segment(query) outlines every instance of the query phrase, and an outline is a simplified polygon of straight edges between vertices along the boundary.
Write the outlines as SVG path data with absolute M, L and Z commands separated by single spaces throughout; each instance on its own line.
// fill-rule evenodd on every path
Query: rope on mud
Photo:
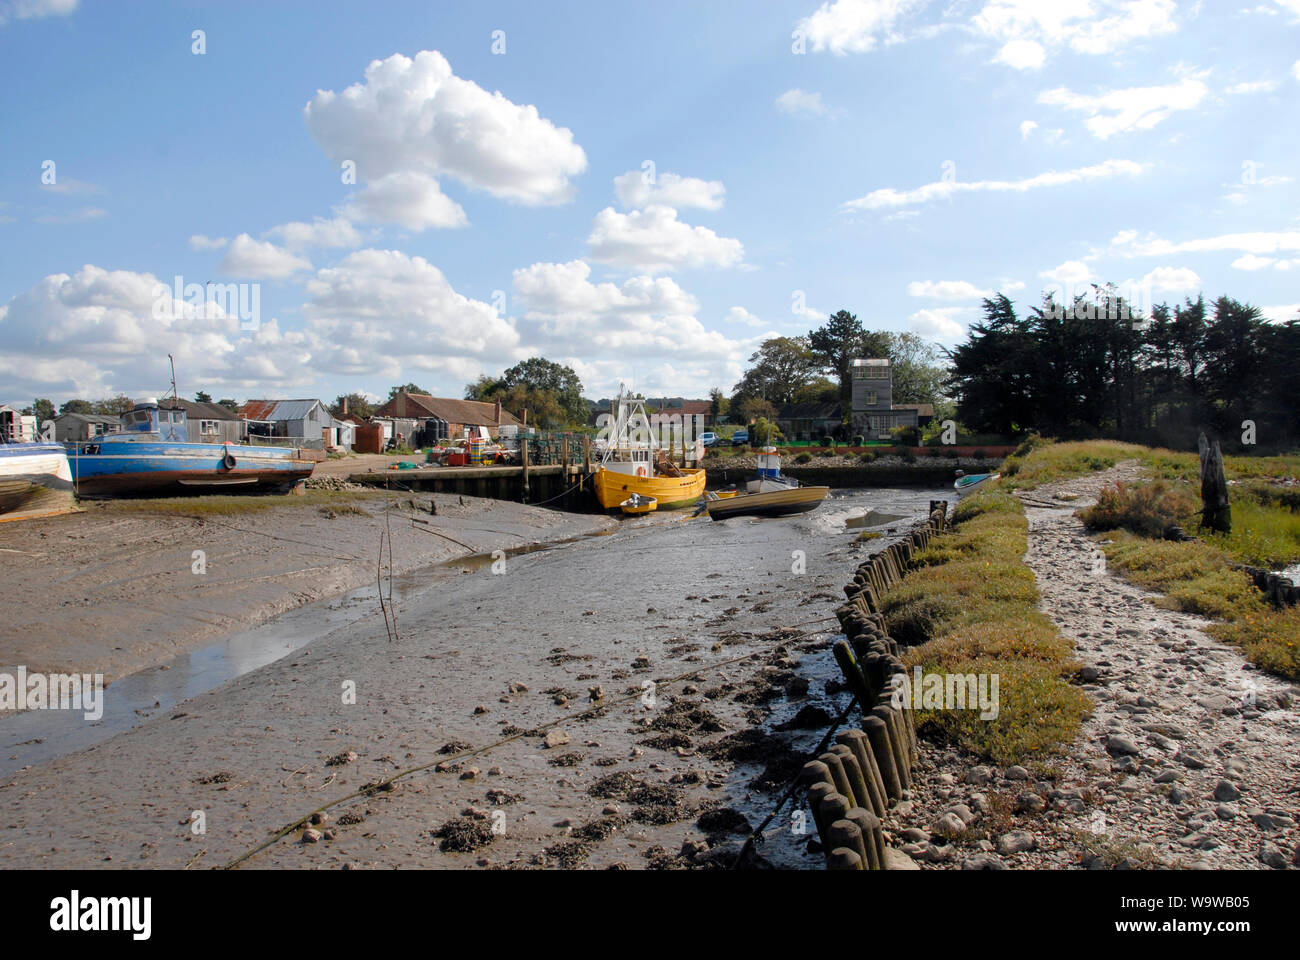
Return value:
M 612 708 L 640 700 L 644 694 L 640 692 L 603 703 L 581 713 L 564 717 L 502 738 L 492 743 L 400 770 L 391 776 L 367 784 L 357 790 L 323 805 L 281 828 L 261 844 L 248 850 L 218 869 L 230 870 L 249 860 L 308 823 L 315 814 L 325 812 L 351 800 L 381 792 L 385 787 L 411 775 L 445 763 L 449 764 L 480 755 L 519 739 L 567 723 L 592 718 Z M 680 683 L 716 669 L 755 658 L 760 652 L 754 651 L 744 655 L 717 662 L 656 683 L 656 688 Z M 824 617 L 807 623 L 778 627 L 773 629 L 791 629 L 836 618 Z M 782 639 L 782 643 L 824 631 L 813 630 Z
M 766 819 L 750 833 L 732 865 L 732 869 L 740 869 L 742 864 L 755 854 L 757 844 L 765 841 L 764 831 L 780 812 L 787 802 L 798 792 L 800 774 L 796 774 L 788 786 L 786 791 Z M 825 752 L 833 735 L 845 722 L 849 714 L 858 702 L 856 696 L 851 696 L 850 700 L 829 729 L 811 755 L 813 759 Z

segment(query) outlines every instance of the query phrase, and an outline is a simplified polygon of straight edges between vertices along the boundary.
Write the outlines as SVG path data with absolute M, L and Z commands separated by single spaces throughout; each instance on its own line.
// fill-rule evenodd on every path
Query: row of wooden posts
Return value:
M 850 729 L 837 734 L 835 747 L 804 766 L 801 776 L 830 870 L 882 870 L 888 868 L 882 823 L 890 804 L 897 802 L 911 786 L 911 775 L 919 747 L 911 712 L 890 705 L 891 677 L 905 671 L 898 643 L 888 636 L 879 603 L 885 592 L 900 582 L 911 565 L 913 554 L 925 548 L 946 527 L 947 501 L 932 501 L 927 523 L 858 567 L 852 582 L 845 587 L 847 602 L 835 611 L 846 638 L 834 644 L 834 656 L 860 706 L 863 719 L 861 729 Z

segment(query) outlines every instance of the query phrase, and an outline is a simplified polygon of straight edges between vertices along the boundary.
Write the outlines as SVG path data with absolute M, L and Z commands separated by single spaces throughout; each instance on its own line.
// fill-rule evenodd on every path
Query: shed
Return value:
M 227 407 L 217 403 L 193 401 L 170 397 L 160 400 L 159 407 L 165 409 L 182 409 L 186 415 L 188 441 L 192 442 L 240 444 L 242 437 L 242 425 L 239 415 Z
M 320 399 L 293 399 L 289 400 L 248 400 L 239 411 L 243 419 L 245 437 L 249 443 L 274 443 L 286 441 L 298 446 L 322 450 L 327 446 L 337 446 L 338 434 L 334 418 Z
M 119 430 L 122 422 L 119 417 L 107 415 L 72 413 L 66 413 L 56 417 L 53 422 L 55 427 L 54 438 L 56 442 L 75 442 L 91 440 L 101 435 Z

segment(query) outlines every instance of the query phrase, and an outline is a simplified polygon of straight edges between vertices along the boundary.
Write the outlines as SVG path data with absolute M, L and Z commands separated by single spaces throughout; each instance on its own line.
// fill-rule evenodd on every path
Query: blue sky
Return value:
M 866 0 L 679 3 L 239 3 L 0 0 L 0 401 L 161 393 L 168 382 L 166 353 L 175 354 L 180 390 L 239 398 L 376 393 L 407 380 L 458 397 L 467 382 L 535 354 L 574 366 L 591 396 L 609 396 L 623 380 L 648 393 L 702 396 L 714 385 L 729 390 L 766 336 L 801 334 L 844 307 L 875 329 L 912 330 L 945 346 L 962 340 L 983 296 L 1000 289 L 1024 305 L 1113 281 L 1138 304 L 1228 293 L 1285 320 L 1300 312 L 1300 116 L 1300 0 L 1228 3 L 1163 0 Z

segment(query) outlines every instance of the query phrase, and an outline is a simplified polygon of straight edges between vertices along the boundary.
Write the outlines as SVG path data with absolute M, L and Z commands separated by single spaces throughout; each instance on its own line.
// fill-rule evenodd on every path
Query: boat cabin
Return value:
M 150 434 L 165 442 L 188 442 L 187 414 L 183 409 L 161 408 L 156 399 L 150 398 L 135 404 L 131 411 L 122 415 L 122 433 L 131 434 Z

